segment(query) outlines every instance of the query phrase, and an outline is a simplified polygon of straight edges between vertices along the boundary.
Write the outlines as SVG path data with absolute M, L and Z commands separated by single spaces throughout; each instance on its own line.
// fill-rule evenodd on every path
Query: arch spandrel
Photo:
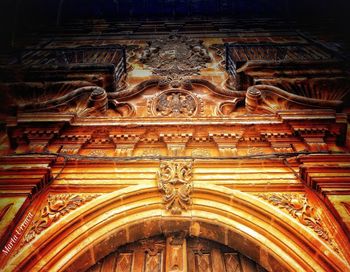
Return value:
M 49 267 L 56 271 L 71 271 L 83 267 L 87 268 L 119 246 L 156 235 L 170 233 L 176 231 L 185 231 L 191 235 L 213 240 L 233 248 L 251 258 L 268 270 L 311 271 L 316 268 L 320 271 L 326 271 L 332 269 L 336 271 L 346 271 L 348 265 L 346 261 L 312 231 L 308 227 L 304 226 L 287 214 L 253 195 L 219 186 L 201 186 L 196 184 L 192 199 L 191 209 L 180 215 L 172 215 L 169 211 L 165 211 L 161 201 L 159 191 L 153 187 L 138 185 L 122 189 L 118 191 L 100 196 L 66 215 L 59 224 L 54 224 L 21 250 L 18 254 L 10 260 L 7 270 L 11 272 L 11 267 L 17 267 L 18 271 L 34 268 L 43 271 Z M 34 246 L 38 251 L 30 251 Z M 12 266 L 17 263 L 21 265 Z

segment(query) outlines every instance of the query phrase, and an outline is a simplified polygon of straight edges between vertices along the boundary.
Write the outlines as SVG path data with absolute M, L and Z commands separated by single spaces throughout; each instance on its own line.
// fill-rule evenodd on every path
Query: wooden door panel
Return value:
M 236 251 L 223 245 L 208 240 L 196 238 L 175 238 L 155 237 L 149 239 L 141 240 L 131 244 L 121 247 L 98 262 L 87 271 L 90 272 L 184 272 L 263 272 L 266 270 L 250 259 Z
M 210 254 L 196 254 L 196 272 L 213 272 L 212 269 L 211 257 Z
M 241 271 L 241 267 L 239 259 L 239 255 L 236 253 L 224 253 L 225 265 L 226 272 L 239 272 Z
M 117 262 L 117 263 L 115 271 L 118 272 L 130 272 L 132 267 L 133 255 L 132 253 L 121 253 L 118 255 Z M 106 272 L 109 270 L 103 270 L 100 272 Z M 108 271 L 112 271 L 114 270 L 110 270 Z
M 148 272 L 161 272 L 162 270 L 162 253 L 158 253 L 154 255 L 147 254 L 145 258 L 145 262 L 143 271 Z

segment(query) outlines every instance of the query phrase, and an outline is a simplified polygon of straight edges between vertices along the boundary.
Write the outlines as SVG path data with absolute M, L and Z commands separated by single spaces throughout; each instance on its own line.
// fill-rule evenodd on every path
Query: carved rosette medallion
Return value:
M 163 193 L 163 199 L 166 209 L 170 211 L 171 213 L 176 215 L 181 214 L 182 210 L 187 210 L 191 204 L 191 200 L 190 195 L 192 191 L 193 187 L 192 176 L 193 176 L 192 167 L 192 161 L 162 161 L 160 167 L 160 171 L 157 173 L 158 185 L 159 190 Z
M 189 92 L 184 90 L 172 89 L 174 90 L 165 91 L 155 96 L 150 102 L 149 107 L 149 113 L 155 116 L 172 117 L 190 117 L 195 116 L 200 113 L 201 103 L 199 103 L 199 99 Z
M 338 253 L 340 253 L 339 249 L 336 244 L 334 240 L 326 229 L 320 217 L 316 215 L 315 207 L 311 206 L 305 194 L 289 193 L 258 193 L 257 196 L 267 201 L 278 208 L 288 212 L 292 217 L 296 219 L 302 224 L 310 228 L 321 238 L 325 241 Z
M 202 43 L 202 41 L 188 38 L 184 36 L 172 35 L 163 40 L 156 40 L 148 43 L 148 45 L 144 50 L 140 61 L 149 66 L 155 74 L 168 77 L 173 79 L 176 78 L 180 78 L 183 76 L 189 76 L 199 74 L 201 69 L 205 67 L 207 63 L 211 61 L 207 48 Z

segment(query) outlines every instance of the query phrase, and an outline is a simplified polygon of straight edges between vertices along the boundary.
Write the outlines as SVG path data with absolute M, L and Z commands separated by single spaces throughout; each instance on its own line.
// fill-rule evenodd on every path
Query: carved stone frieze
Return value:
M 150 42 L 143 52 L 141 59 L 142 62 L 152 68 L 153 73 L 159 75 L 168 77 L 172 79 L 176 78 L 180 78 L 183 76 L 187 76 L 199 74 L 201 69 L 205 67 L 205 66 L 211 59 L 207 50 L 200 40 L 191 39 L 184 36 L 172 35 L 164 40 L 158 40 Z
M 141 154 L 141 156 L 147 157 L 148 156 L 161 156 L 162 154 L 161 150 L 159 149 L 153 148 L 149 148 L 144 150 L 143 150 Z
M 25 244 L 31 241 L 38 235 L 43 231 L 48 228 L 64 216 L 74 210 L 86 203 L 99 196 L 98 194 L 50 194 L 45 205 L 40 211 L 38 216 L 34 219 L 25 235 L 24 234 L 24 239 L 21 244 L 21 248 Z
M 182 210 L 187 210 L 191 204 L 191 200 L 190 195 L 192 191 L 193 186 L 192 179 L 193 174 L 192 170 L 192 166 L 193 166 L 191 161 L 162 161 L 160 166 L 160 170 L 157 174 L 157 178 L 158 186 L 163 195 L 163 199 L 166 209 L 170 211 L 173 214 L 181 214 Z
M 105 152 L 101 150 L 97 149 L 98 150 L 93 150 L 89 152 L 88 153 L 89 156 L 96 157 L 106 157 L 106 152 Z
M 211 155 L 210 151 L 204 148 L 199 148 L 192 150 L 191 155 L 191 156 L 196 157 L 211 157 Z
M 309 202 L 305 194 L 291 193 L 258 193 L 257 196 L 267 201 L 278 208 L 288 212 L 292 217 L 298 220 L 298 222 L 312 229 L 316 234 L 330 245 L 333 249 L 335 251 L 339 253 L 339 249 L 336 244 L 334 240 L 329 233 L 325 227 L 323 222 L 320 217 L 316 214 L 316 210 Z

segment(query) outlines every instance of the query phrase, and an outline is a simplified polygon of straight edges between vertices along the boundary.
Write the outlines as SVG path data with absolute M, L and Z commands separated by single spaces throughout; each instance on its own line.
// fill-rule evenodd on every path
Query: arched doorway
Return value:
M 287 214 L 252 195 L 220 186 L 208 186 L 204 184 L 197 184 L 190 211 L 184 212 L 180 215 L 173 215 L 164 210 L 158 189 L 148 184 L 131 186 L 99 197 L 66 215 L 64 225 L 56 224 L 35 239 L 32 244 L 28 244 L 16 255 L 9 262 L 9 269 L 4 271 L 85 271 L 107 256 L 129 243 L 134 243 L 143 239 L 147 239 L 161 235 L 167 239 L 174 233 L 183 233 L 184 237 L 197 237 L 194 239 L 208 239 L 236 250 L 240 253 L 250 258 L 269 271 L 346 271 L 347 264 L 310 230 L 296 222 Z M 188 264 L 187 258 L 182 264 Z M 32 251 L 34 243 L 36 250 Z
M 266 270 L 258 264 L 246 256 L 231 248 L 213 241 L 196 237 L 185 236 L 180 233 L 174 233 L 166 237 L 163 235 L 137 241 L 120 247 L 113 252 L 97 262 L 97 263 L 88 269 L 87 272 L 107 272 L 111 271 L 122 272 L 132 272 L 136 271 L 149 272 L 183 271 L 194 272 L 262 272 Z

